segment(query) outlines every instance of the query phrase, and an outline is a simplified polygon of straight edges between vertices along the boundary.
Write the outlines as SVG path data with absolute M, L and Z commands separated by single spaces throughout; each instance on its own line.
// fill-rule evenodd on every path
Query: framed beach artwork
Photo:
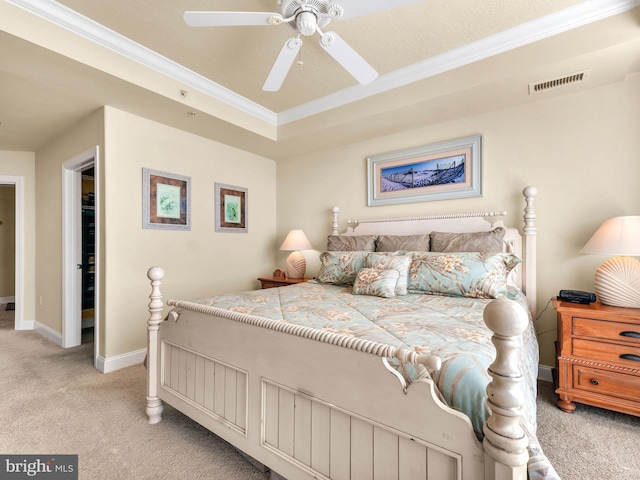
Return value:
M 190 177 L 143 168 L 143 228 L 156 229 L 190 230 Z
M 215 232 L 224 232 L 247 233 L 248 229 L 247 200 L 248 193 L 246 188 L 222 184 L 220 183 L 215 183 Z
M 481 135 L 477 135 L 449 141 L 368 157 L 368 205 L 373 206 L 474 197 L 482 195 Z

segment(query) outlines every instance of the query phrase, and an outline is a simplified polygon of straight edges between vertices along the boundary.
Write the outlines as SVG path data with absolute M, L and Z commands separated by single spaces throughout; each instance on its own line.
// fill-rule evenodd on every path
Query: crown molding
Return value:
M 640 0 L 586 0 L 576 5 L 477 41 L 381 76 L 374 82 L 365 86 L 357 85 L 278 113 L 273 112 L 222 86 L 82 15 L 52 0 L 5 0 L 10 3 L 149 68 L 183 84 L 194 88 L 218 100 L 274 126 L 280 126 L 397 88 L 537 41 L 632 9 L 640 5 Z
M 51 0 L 5 0 L 8 2 L 86 39 L 162 74 L 185 85 L 196 89 L 222 102 L 272 125 L 277 124 L 277 115 L 273 112 L 181 65 L 122 35 L 63 5 Z
M 278 114 L 278 127 L 320 113 L 419 81 L 475 62 L 579 27 L 632 9 L 640 5 L 640 0 L 588 0 L 568 8 L 512 28 L 477 41 L 435 56 L 381 76 L 377 80 L 366 86 L 357 85 L 292 108 Z

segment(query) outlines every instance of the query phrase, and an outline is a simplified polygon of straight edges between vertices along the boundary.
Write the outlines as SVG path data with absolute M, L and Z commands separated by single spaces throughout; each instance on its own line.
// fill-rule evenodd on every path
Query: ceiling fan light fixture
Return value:
M 297 15 L 296 20 L 297 29 L 300 34 L 304 36 L 311 36 L 316 32 L 317 28 L 317 17 L 313 12 L 309 11 L 303 11 Z

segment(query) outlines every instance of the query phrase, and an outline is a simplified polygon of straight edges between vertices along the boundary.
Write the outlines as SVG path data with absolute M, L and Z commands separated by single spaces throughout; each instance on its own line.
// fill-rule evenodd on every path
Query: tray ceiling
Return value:
M 295 154 L 318 132 L 336 130 L 335 142 L 361 138 L 383 131 L 406 128 L 405 122 L 415 119 L 415 105 L 436 109 L 444 118 L 541 99 L 528 96 L 528 85 L 586 69 L 592 72 L 584 85 L 568 87 L 568 92 L 622 79 L 638 68 L 638 0 L 538 0 L 534 2 L 514 2 L 510 0 L 427 0 L 356 18 L 333 22 L 325 29 L 337 32 L 381 74 L 377 81 L 362 87 L 318 45 L 318 36 L 305 37 L 301 53 L 278 92 L 263 92 L 262 85 L 285 40 L 295 33 L 288 25 L 261 27 L 188 27 L 182 19 L 184 10 L 277 11 L 274 0 L 166 0 L 54 1 L 9 0 L 0 7 L 0 55 L 5 59 L 0 66 L 0 105 L 6 106 L 0 114 L 0 149 L 35 149 L 53 133 L 54 125 L 67 126 L 101 105 L 110 105 L 213 138 L 238 145 L 274 158 Z M 441 112 L 442 105 L 455 98 L 476 100 L 464 108 L 453 102 L 449 111 Z M 386 113 L 395 111 L 407 113 L 392 124 Z M 368 119 L 376 127 L 367 133 L 361 124 Z M 25 127 L 37 110 L 42 117 Z

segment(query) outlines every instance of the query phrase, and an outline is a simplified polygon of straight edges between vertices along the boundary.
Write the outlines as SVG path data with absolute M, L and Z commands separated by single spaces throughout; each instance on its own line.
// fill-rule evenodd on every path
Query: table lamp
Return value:
M 290 230 L 280 248 L 280 250 L 292 252 L 287 259 L 287 276 L 294 279 L 303 278 L 306 270 L 306 260 L 299 250 L 306 250 L 313 249 L 313 247 L 302 230 Z
M 583 248 L 580 253 L 614 256 L 598 267 L 595 276 L 595 286 L 596 294 L 602 303 L 606 305 L 630 308 L 640 308 L 640 261 L 631 257 L 640 255 L 640 216 L 621 216 L 606 219 L 600 227 Z

